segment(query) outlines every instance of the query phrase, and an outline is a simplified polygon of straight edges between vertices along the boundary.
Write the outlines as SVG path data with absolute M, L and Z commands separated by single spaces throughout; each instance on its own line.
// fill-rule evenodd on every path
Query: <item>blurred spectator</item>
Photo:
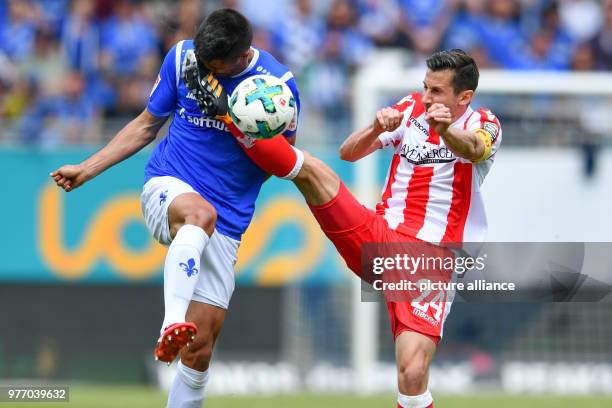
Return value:
M 579 45 L 575 48 L 572 56 L 571 65 L 571 69 L 575 71 L 586 71 L 593 70 L 595 65 L 594 58 L 591 46 L 587 42 Z
M 480 25 L 484 23 L 483 17 L 485 8 L 484 0 L 461 0 L 458 4 L 457 12 L 449 26 L 444 43 L 444 48 L 450 49 L 459 48 L 467 51 L 478 44 L 480 35 L 479 34 Z
M 98 56 L 100 48 L 100 33 L 98 24 L 95 18 L 96 5 L 95 0 L 74 0 L 71 5 L 69 13 L 66 18 L 61 37 L 62 47 L 66 61 L 71 69 L 81 71 L 89 76 L 98 74 Z
M 504 68 L 515 69 L 525 67 L 525 57 L 529 52 L 527 46 L 527 40 L 521 30 L 519 22 L 520 10 L 518 0 L 496 0 L 487 4 L 487 11 L 485 17 L 480 25 L 480 36 L 483 47 L 489 58 L 492 62 L 499 65 Z
M 40 24 L 55 37 L 59 36 L 65 15 L 65 12 L 71 0 L 36 0 L 35 6 L 40 12 Z
M 437 49 L 448 26 L 453 16 L 456 6 L 456 0 L 399 0 L 401 17 L 400 28 L 411 41 L 411 46 L 421 54 L 429 54 Z
M 11 119 L 16 119 L 24 112 L 34 95 L 33 84 L 25 78 L 20 72 L 19 68 L 5 55 L 0 52 L 0 119 L 6 118 Z
M 603 8 L 602 13 L 604 17 L 604 24 L 600 32 L 593 39 L 591 44 L 593 49 L 595 68 L 601 70 L 612 70 L 612 0 L 604 0 L 602 8 Z
M 36 30 L 36 15 L 34 5 L 28 0 L 9 0 L 8 5 L 8 15 L 6 19 L 0 26 L 0 51 L 4 52 L 10 58 L 17 61 L 26 59 L 31 53 L 33 49 Z
M 254 27 L 254 44 L 271 52 L 293 70 L 300 85 L 305 116 L 324 120 L 322 132 L 341 139 L 350 131 L 350 78 L 355 68 L 370 59 L 375 46 L 398 46 L 410 49 L 411 65 L 422 65 L 429 54 L 441 48 L 462 48 L 473 56 L 481 68 L 583 70 L 612 69 L 612 0 L 401 0 L 292 0 L 288 1 L 212 0 L 158 0 L 147 2 L 140 0 L 0 0 L 0 118 L 17 118 L 26 134 L 25 139 L 46 145 L 97 139 L 83 132 L 59 131 L 67 122 L 83 123 L 84 118 L 98 118 L 98 110 L 111 117 L 129 117 L 143 109 L 161 62 L 161 54 L 181 39 L 192 38 L 205 13 L 220 7 L 238 8 L 252 20 Z M 66 81 L 77 78 L 72 88 Z M 28 119 L 22 116 L 29 106 Z
M 314 12 L 312 6 L 312 0 L 296 0 L 289 8 L 287 18 L 281 21 L 276 25 L 273 34 L 282 59 L 297 76 L 301 72 L 305 65 L 314 60 L 316 55 L 320 48 L 325 28 L 321 19 Z
M 396 0 L 359 0 L 358 4 L 359 16 L 359 29 L 373 41 L 378 46 L 392 46 L 401 45 L 402 41 L 399 37 L 400 8 Z
M 136 0 L 118 0 L 115 4 L 112 16 L 106 20 L 102 27 L 102 42 L 101 65 L 105 72 L 111 76 L 122 76 L 133 74 L 141 74 L 150 77 L 152 72 L 156 72 L 159 64 L 158 46 L 157 37 L 152 25 L 146 18 L 142 11 L 140 1 Z
M 348 95 L 349 83 L 349 67 L 344 60 L 343 51 L 343 41 L 341 33 L 337 31 L 330 31 L 323 42 L 324 48 L 314 63 L 308 66 L 302 79 L 305 86 L 302 90 L 303 95 L 302 100 L 313 108 L 326 123 L 328 132 L 325 138 L 337 141 L 344 139 L 350 132 L 350 115 Z M 322 129 L 322 134 L 326 130 Z
M 103 22 L 100 61 L 103 75 L 114 92 L 114 104 L 107 112 L 113 116 L 130 116 L 140 112 L 145 104 L 160 64 L 158 41 L 153 25 L 148 21 L 140 0 L 118 0 L 113 9 L 113 15 Z M 110 99 L 109 95 L 104 99 Z
M 100 141 L 97 123 L 99 115 L 96 108 L 91 100 L 84 95 L 84 77 L 80 72 L 72 71 L 63 80 L 61 93 L 57 95 L 50 95 L 43 98 L 37 103 L 24 115 L 19 126 L 24 143 L 35 143 L 47 147 L 59 144 L 96 143 Z
M 562 0 L 559 4 L 560 10 L 559 12 L 562 25 L 573 39 L 578 42 L 590 40 L 600 28 L 603 20 L 602 20 L 600 0 Z
M 236 8 L 240 10 L 244 15 L 248 17 L 251 22 L 254 26 L 266 27 L 270 29 L 274 27 L 286 18 L 288 5 L 293 2 L 273 0 L 259 0 L 255 1 L 251 0 L 240 0 L 236 1 L 232 1 L 225 5 L 225 7 Z
M 329 41 L 336 43 L 337 42 L 339 46 L 339 58 L 338 63 L 345 64 L 352 68 L 359 64 L 363 63 L 368 57 L 373 48 L 371 41 L 363 34 L 359 31 L 356 24 L 357 18 L 355 11 L 351 4 L 350 0 L 335 0 L 332 4 L 327 15 L 327 31 L 334 34 L 327 37 Z M 336 44 L 330 44 L 330 49 L 335 49 Z
M 66 62 L 60 50 L 60 47 L 50 28 L 39 28 L 36 33 L 33 52 L 20 64 L 20 69 L 21 75 L 34 82 L 40 92 L 47 94 L 56 93 L 60 90 L 61 79 L 65 75 L 66 69 Z
M 276 45 L 272 37 L 273 37 L 272 33 L 264 27 L 253 26 L 253 38 L 252 45 L 256 47 L 264 50 L 280 58 L 278 50 L 276 49 Z
M 167 31 L 164 37 L 164 51 L 168 50 L 175 44 L 181 40 L 190 39 L 194 39 L 197 28 L 200 24 L 203 18 L 202 9 L 202 5 L 200 0 L 181 0 L 177 6 L 172 8 L 173 10 L 173 14 L 167 26 Z

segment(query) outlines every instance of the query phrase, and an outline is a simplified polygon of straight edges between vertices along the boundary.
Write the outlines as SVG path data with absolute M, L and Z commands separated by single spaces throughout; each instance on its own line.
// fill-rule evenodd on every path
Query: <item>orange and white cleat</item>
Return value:
M 173 362 L 182 348 L 186 346 L 189 347 L 194 340 L 197 333 L 197 328 L 195 324 L 190 322 L 183 323 L 176 323 L 169 326 L 165 329 L 159 339 L 154 353 L 156 360 L 165 362 L 169 365 Z

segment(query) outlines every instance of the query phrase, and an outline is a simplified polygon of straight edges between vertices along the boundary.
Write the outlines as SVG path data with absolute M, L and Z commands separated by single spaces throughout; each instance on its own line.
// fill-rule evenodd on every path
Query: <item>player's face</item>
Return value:
M 434 71 L 428 70 L 424 80 L 424 88 L 422 100 L 427 110 L 433 103 L 440 103 L 448 107 L 451 112 L 451 116 L 455 119 L 461 115 L 464 111 L 466 106 L 470 103 L 473 91 L 463 91 L 457 94 L 454 91 L 453 83 L 454 75 L 454 71 L 450 70 Z
M 244 71 L 247 67 L 252 57 L 251 50 L 248 50 L 241 54 L 236 60 L 226 61 L 218 59 L 215 59 L 207 63 L 206 66 L 215 76 L 226 77 L 233 76 L 239 74 Z

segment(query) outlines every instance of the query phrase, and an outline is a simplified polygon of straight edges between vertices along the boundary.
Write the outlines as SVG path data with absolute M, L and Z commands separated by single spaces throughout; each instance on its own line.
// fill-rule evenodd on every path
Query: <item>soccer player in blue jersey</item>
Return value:
M 229 134 L 227 119 L 222 121 L 224 107 L 215 105 L 216 101 L 228 98 L 207 98 L 206 91 L 218 96 L 221 91 L 229 93 L 245 78 L 259 74 L 271 74 L 285 81 L 293 93 L 299 109 L 299 95 L 292 73 L 265 51 L 252 47 L 252 29 L 248 20 L 235 10 L 221 9 L 210 14 L 199 28 L 195 39 L 178 42 L 166 55 L 146 109 L 126 126 L 102 149 L 78 165 L 64 165 L 50 174 L 55 182 L 66 191 L 71 191 L 151 143 L 169 116 L 173 117 L 168 134 L 153 151 L 145 170 L 145 181 L 141 201 L 146 225 L 157 241 L 169 246 L 164 267 L 164 290 L 165 312 L 161 336 L 154 355 L 161 361 L 172 362 L 180 351 L 178 374 L 173 383 L 168 402 L 169 407 L 198 407 L 202 404 L 213 346 L 222 326 L 234 286 L 234 266 L 241 237 L 252 218 L 255 200 L 267 175 L 249 159 L 235 137 Z M 297 118 L 283 136 L 293 143 L 296 132 Z M 248 145 L 246 138 L 241 143 Z

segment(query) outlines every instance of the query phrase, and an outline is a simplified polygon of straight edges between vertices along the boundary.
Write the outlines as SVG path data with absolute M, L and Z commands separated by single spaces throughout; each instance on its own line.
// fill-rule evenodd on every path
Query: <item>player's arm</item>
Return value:
M 87 181 L 93 178 L 110 167 L 126 159 L 153 141 L 168 117 L 156 117 L 145 109 L 142 113 L 130 122 L 122 129 L 117 134 L 106 146 L 82 162 L 76 165 L 64 165 L 50 174 L 58 186 L 62 187 L 66 191 L 70 191 L 80 186 Z
M 450 109 L 441 104 L 437 103 L 431 105 L 427 113 L 427 119 L 429 123 L 443 139 L 446 145 L 456 156 L 475 162 L 479 162 L 488 158 L 491 152 L 491 136 L 486 134 L 486 130 L 480 129 L 473 131 L 465 130 L 458 128 L 450 127 L 452 122 Z
M 343 160 L 354 162 L 368 155 L 382 147 L 382 143 L 379 138 L 382 133 L 395 131 L 400 125 L 403 119 L 403 113 L 393 108 L 388 107 L 380 110 L 376 113 L 376 117 L 372 123 L 366 127 L 354 132 L 344 141 L 339 150 L 340 158 Z

